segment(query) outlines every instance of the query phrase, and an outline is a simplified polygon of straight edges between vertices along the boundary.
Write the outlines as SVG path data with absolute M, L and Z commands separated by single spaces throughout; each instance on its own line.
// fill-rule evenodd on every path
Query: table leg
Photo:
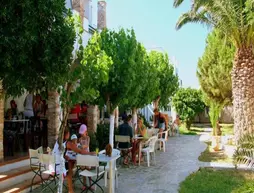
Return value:
M 27 130 L 29 122 L 24 121 L 23 125 L 24 123 L 24 151 L 27 151 L 27 132 L 28 128 Z
M 112 162 L 109 162 L 109 184 L 108 188 L 109 186 L 108 192 L 111 193 L 115 193 L 115 170 L 114 161 L 110 161 Z
M 139 143 L 139 167 L 140 165 L 141 157 L 141 153 L 142 141 Z

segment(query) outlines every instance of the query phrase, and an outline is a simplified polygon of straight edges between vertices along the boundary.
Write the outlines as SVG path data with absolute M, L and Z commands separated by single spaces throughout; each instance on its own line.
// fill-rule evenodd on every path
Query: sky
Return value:
M 190 9 L 190 0 L 186 0 L 179 8 L 173 8 L 173 0 L 107 0 L 107 27 L 110 29 L 119 29 L 119 27 L 128 28 L 134 28 L 138 41 L 142 42 L 147 49 L 158 47 L 166 51 L 171 59 L 175 58 L 177 62 L 179 75 L 184 87 L 188 87 L 199 88 L 199 84 L 196 75 L 196 71 L 198 58 L 202 56 L 205 46 L 205 40 L 209 30 L 206 27 L 199 24 L 188 24 L 179 30 L 175 30 L 175 25 L 180 15 Z

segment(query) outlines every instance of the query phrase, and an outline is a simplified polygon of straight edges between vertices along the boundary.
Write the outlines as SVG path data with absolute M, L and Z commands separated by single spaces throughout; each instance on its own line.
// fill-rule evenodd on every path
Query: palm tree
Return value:
M 232 72 L 232 89 L 233 95 L 234 117 L 234 129 L 236 140 L 237 142 L 243 134 L 248 132 L 253 133 L 254 131 L 254 68 L 254 54 L 253 50 L 254 36 L 254 0 L 193 0 L 190 11 L 181 15 L 175 27 L 179 29 L 184 25 L 188 23 L 201 23 L 218 29 L 225 33 L 227 39 L 235 45 L 236 50 Z M 175 6 L 179 6 L 184 0 L 175 0 Z
M 2 80 L 0 80 L 0 159 L 4 158 L 3 157 L 3 151 L 4 153 L 3 146 L 3 138 L 4 122 L 4 94 L 3 89 Z
M 241 163 L 245 164 L 250 167 L 253 167 L 254 169 L 254 135 L 253 133 L 251 134 L 247 134 L 242 136 L 239 141 L 239 144 L 233 156 L 235 164 L 239 164 Z

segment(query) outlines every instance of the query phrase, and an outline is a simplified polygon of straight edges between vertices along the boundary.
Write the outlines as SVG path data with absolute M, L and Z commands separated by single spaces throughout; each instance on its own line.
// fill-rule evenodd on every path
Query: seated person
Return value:
M 143 125 L 143 120 L 140 116 L 138 119 L 137 130 L 137 134 L 143 137 L 146 137 L 147 135 L 147 130 L 144 124 Z
M 126 136 L 130 136 L 130 142 L 119 142 L 119 148 L 124 148 L 122 149 L 126 148 L 126 149 L 131 147 L 131 143 L 133 136 L 133 134 L 132 127 L 130 126 L 132 118 L 130 114 L 125 120 L 124 123 L 119 126 L 119 135 Z M 128 153 L 130 152 L 125 152 L 124 155 L 125 153 L 124 160 L 124 164 L 128 164 Z
M 6 118 L 10 120 L 11 119 L 18 116 L 18 111 L 16 102 L 13 100 L 10 101 L 10 107 L 12 107 L 8 109 L 6 113 Z
M 38 94 L 37 93 L 35 100 L 34 105 L 33 103 L 33 108 L 35 117 L 38 117 L 43 116 L 44 112 L 43 105 L 43 101 L 42 103 L 41 96 Z

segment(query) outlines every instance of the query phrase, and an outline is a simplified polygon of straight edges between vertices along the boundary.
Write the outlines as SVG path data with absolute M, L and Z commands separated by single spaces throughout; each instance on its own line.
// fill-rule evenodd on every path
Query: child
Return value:
M 72 150 L 67 148 L 66 155 L 67 157 L 68 155 L 69 160 L 76 161 L 76 157 L 77 153 Z M 77 137 L 74 133 L 71 137 L 71 143 L 76 145 L 77 146 L 78 146 L 77 141 Z
M 79 133 L 80 135 L 79 142 L 81 149 L 85 150 L 85 151 L 89 152 L 90 138 L 88 135 L 87 130 L 87 128 L 85 124 L 83 124 L 80 126 Z M 86 177 L 84 177 L 84 184 L 86 184 Z M 92 183 L 91 179 L 89 176 L 90 186 Z M 83 168 L 88 170 L 92 168 L 87 167 L 85 168 Z M 86 188 L 85 186 L 81 189 L 85 190 Z M 94 187 L 91 187 L 91 190 L 94 190 Z

